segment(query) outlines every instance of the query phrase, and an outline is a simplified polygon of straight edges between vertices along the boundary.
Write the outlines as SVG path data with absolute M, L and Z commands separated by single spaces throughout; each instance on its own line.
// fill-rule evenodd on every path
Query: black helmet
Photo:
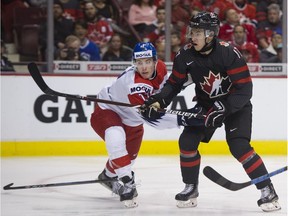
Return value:
M 212 31 L 214 32 L 214 36 L 218 36 L 220 26 L 220 22 L 216 13 L 210 12 L 199 12 L 199 13 L 193 16 L 190 20 L 189 24 L 190 28 L 199 28 Z

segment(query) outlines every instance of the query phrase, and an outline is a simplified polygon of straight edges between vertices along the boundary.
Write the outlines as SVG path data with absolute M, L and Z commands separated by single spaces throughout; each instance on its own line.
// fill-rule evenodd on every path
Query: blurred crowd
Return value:
M 165 0 L 53 0 L 54 29 L 54 60 L 106 61 L 130 61 L 133 47 L 136 42 L 143 41 L 149 41 L 154 44 L 158 52 L 158 57 L 163 60 L 165 55 L 165 21 Z M 229 42 L 238 48 L 248 63 L 268 62 L 273 63 L 281 62 L 282 58 L 282 0 L 171 0 L 172 7 L 171 16 L 171 62 L 181 46 L 188 42 L 186 38 L 186 30 L 190 17 L 203 10 L 217 13 L 221 21 L 219 38 Z M 47 61 L 47 25 L 46 14 L 47 0 L 1 0 L 1 47 L 6 47 L 4 43 L 16 43 L 19 53 L 23 55 L 32 51 L 35 45 L 36 61 Z M 34 21 L 27 21 L 29 16 L 31 16 Z M 1 48 L 1 61 L 4 53 Z M 28 13 L 22 13 L 25 9 Z

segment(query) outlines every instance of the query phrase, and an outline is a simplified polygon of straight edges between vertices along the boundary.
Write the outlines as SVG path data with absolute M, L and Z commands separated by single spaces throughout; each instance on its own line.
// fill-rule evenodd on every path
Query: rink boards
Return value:
M 94 104 L 86 101 L 75 101 L 44 95 L 34 82 L 29 75 L 1 76 L 1 152 L 1 156 L 50 155 L 106 155 L 105 145 L 98 135 L 96 135 L 90 126 L 90 116 L 94 108 Z M 287 151 L 287 78 L 253 78 L 254 89 L 252 102 L 253 106 L 253 120 L 252 145 L 259 153 L 277 155 L 285 155 Z M 112 76 L 108 77 L 91 75 L 57 75 L 44 76 L 45 81 L 53 90 L 74 94 L 94 96 L 105 86 L 114 81 L 116 77 Z M 145 135 L 140 154 L 178 154 L 178 146 L 177 141 L 182 129 L 158 130 L 145 125 Z M 217 130 L 210 144 L 200 144 L 200 151 L 204 154 L 228 154 L 229 151 L 225 142 L 225 136 L 223 128 Z M 194 94 L 193 85 L 181 93 L 172 104 L 172 109 L 183 109 L 194 105 L 191 100 Z

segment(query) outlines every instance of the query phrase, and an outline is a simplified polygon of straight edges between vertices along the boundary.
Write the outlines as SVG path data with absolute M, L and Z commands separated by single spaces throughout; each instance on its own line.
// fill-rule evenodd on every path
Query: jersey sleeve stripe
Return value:
M 175 77 L 179 79 L 183 79 L 186 78 L 186 74 L 182 74 L 175 70 L 173 70 L 172 73 Z
M 245 83 L 252 82 L 251 77 L 246 77 L 248 78 L 244 78 L 236 81 L 234 83 L 240 84 L 241 83 Z
M 239 73 L 246 71 L 248 71 L 249 70 L 247 65 L 244 65 L 244 66 L 232 69 L 227 71 L 228 74 L 231 75 Z
M 168 80 L 170 83 L 175 84 L 177 82 L 170 76 Z

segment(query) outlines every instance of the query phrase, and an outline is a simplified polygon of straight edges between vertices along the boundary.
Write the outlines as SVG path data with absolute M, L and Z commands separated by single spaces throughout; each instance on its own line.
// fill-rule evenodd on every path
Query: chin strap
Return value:
M 157 69 L 156 71 L 158 61 L 156 59 L 156 61 L 153 74 L 152 75 L 150 79 L 149 77 L 149 80 L 153 80 L 157 75 Z
M 206 42 L 207 38 L 205 40 L 205 44 L 203 48 L 199 51 L 200 53 L 205 52 L 213 48 L 216 42 L 216 38 L 214 36 L 212 40 L 212 41 L 208 43 Z

